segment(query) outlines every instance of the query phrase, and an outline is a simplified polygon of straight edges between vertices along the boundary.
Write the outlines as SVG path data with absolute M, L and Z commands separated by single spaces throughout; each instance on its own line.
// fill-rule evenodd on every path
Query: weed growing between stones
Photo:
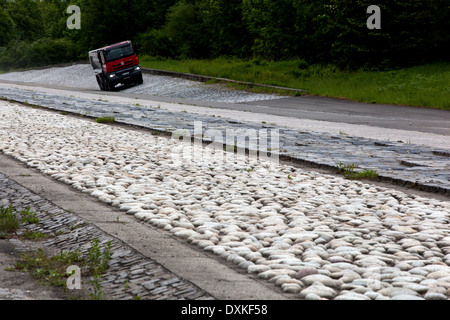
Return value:
M 41 283 L 59 287 L 64 287 L 66 284 L 66 271 L 68 266 L 76 264 L 84 264 L 85 262 L 82 257 L 80 252 L 68 252 L 64 251 L 57 255 L 49 258 L 42 249 L 38 249 L 37 251 L 24 253 L 16 264 L 16 269 L 24 272 L 28 272 Z
M 46 255 L 43 249 L 38 249 L 37 251 L 23 253 L 14 268 L 23 272 L 29 272 L 36 280 L 45 285 L 49 285 L 64 288 L 66 288 L 67 280 L 70 275 L 66 272 L 70 266 L 78 266 L 82 271 L 81 275 L 90 278 L 88 282 L 92 287 L 93 292 L 89 294 L 91 300 L 100 300 L 104 297 L 100 286 L 102 275 L 107 271 L 111 255 L 111 244 L 110 240 L 102 251 L 101 247 L 97 239 L 91 241 L 91 248 L 85 256 L 80 250 L 70 251 L 62 251 L 57 255 L 50 257 Z
M 21 222 L 26 224 L 27 223 L 38 225 L 39 224 L 39 220 L 37 217 L 37 213 L 35 212 L 30 211 L 30 207 L 27 208 L 27 209 L 20 212 L 20 213 L 22 217 Z
M 115 118 L 113 117 L 100 117 L 96 119 L 96 122 L 99 123 L 115 123 Z
M 93 271 L 93 279 L 89 282 L 93 287 L 93 293 L 89 294 L 92 300 L 101 300 L 103 296 L 100 284 L 101 278 L 103 274 L 107 271 L 110 259 L 112 254 L 111 249 L 111 242 L 109 241 L 102 252 L 100 245 L 97 239 L 93 239 L 91 243 L 91 248 L 89 251 L 89 268 L 92 273 Z
M 358 167 L 355 163 L 349 164 L 351 165 L 346 165 L 341 162 L 337 163 L 338 173 L 340 173 L 344 175 L 347 179 L 360 180 L 373 180 L 378 179 L 378 175 L 376 171 L 374 170 L 369 169 L 365 169 L 360 171 L 355 171 L 355 168 L 359 168 Z
M 16 232 L 17 230 L 20 226 L 20 222 L 19 218 L 17 214 L 13 209 L 11 205 L 8 208 L 0 207 L 0 234 L 2 238 L 4 237 L 4 233 L 10 234 Z
M 107 271 L 112 254 L 110 240 L 105 244 L 103 250 L 97 239 L 93 239 L 89 250 L 85 256 L 80 250 L 72 251 L 62 251 L 58 254 L 51 257 L 47 256 L 42 247 L 36 251 L 24 252 L 20 257 L 14 268 L 9 271 L 18 270 L 25 272 L 29 272 L 31 276 L 43 284 L 65 288 L 70 275 L 66 272 L 70 266 L 78 266 L 82 271 L 82 275 L 92 279 L 88 282 L 92 287 L 93 291 L 90 295 L 91 299 L 98 300 L 102 299 L 103 295 L 100 284 L 102 275 Z M 0 207 L 0 238 L 9 238 L 20 237 L 30 240 L 38 240 L 50 236 L 37 231 L 30 231 L 18 232 L 21 227 L 32 224 L 39 225 L 39 220 L 36 212 L 31 211 L 30 207 L 17 213 L 10 204 L 8 208 Z
M 11 235 L 17 232 L 21 225 L 22 224 L 34 224 L 38 225 L 39 221 L 35 212 L 30 211 L 29 207 L 25 210 L 17 212 L 13 209 L 11 205 L 8 208 L 0 207 L 0 235 L 3 239 L 7 235 Z

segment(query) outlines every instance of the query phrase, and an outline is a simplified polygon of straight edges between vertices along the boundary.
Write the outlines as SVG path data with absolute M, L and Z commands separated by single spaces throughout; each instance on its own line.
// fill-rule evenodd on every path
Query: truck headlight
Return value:
M 138 66 L 139 67 L 135 67 L 135 70 L 138 71 L 142 69 Z
M 115 77 L 115 74 L 112 74 L 108 77 L 112 78 Z

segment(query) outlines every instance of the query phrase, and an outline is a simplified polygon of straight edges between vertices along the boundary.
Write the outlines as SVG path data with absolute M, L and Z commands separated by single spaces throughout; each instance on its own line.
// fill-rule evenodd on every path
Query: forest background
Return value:
M 439 103 L 422 101 L 411 104 L 450 108 L 445 95 L 450 93 L 448 85 L 450 77 L 450 0 L 276 0 L 112 0 L 0 0 L 0 70 L 22 69 L 85 60 L 89 50 L 125 40 L 131 40 L 139 44 L 143 65 L 176 69 L 189 72 L 236 78 L 292 87 L 302 86 L 311 91 L 321 91 L 307 80 L 337 78 L 336 83 L 342 82 L 341 74 L 348 78 L 357 75 L 350 87 L 368 77 L 376 84 L 379 75 L 392 86 L 407 85 L 411 72 L 416 76 L 414 83 L 421 83 L 423 87 L 438 87 L 444 96 Z M 68 29 L 66 22 L 70 15 L 66 12 L 69 5 L 77 5 L 81 11 L 81 29 Z M 367 24 L 369 5 L 377 5 L 381 10 L 381 29 L 368 29 Z M 383 95 L 390 87 L 377 88 L 379 95 Z M 431 92 L 429 96 L 441 93 Z M 427 85 L 429 78 L 434 81 Z M 392 96 L 395 92 L 387 92 Z

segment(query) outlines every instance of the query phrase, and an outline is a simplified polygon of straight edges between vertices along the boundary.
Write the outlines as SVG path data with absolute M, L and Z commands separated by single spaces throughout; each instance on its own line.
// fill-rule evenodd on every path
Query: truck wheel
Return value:
M 103 83 L 104 91 L 111 91 L 111 87 L 109 81 L 106 77 L 103 77 Z
M 142 74 L 140 75 L 136 78 L 136 83 L 139 85 L 143 84 L 143 78 Z
M 96 78 L 97 82 L 99 86 L 100 90 L 104 91 L 104 88 L 103 83 L 101 77 L 97 75 Z

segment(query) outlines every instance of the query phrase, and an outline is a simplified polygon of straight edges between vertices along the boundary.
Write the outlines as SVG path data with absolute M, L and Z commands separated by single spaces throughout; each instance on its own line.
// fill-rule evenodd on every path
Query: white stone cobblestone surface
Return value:
M 68 117 L 54 113 L 0 101 L 0 150 L 22 162 L 122 210 L 150 224 L 161 228 L 235 264 L 247 272 L 274 283 L 284 291 L 297 294 L 300 299 L 448 299 L 450 295 L 450 202 L 407 195 L 395 190 L 267 162 L 248 163 L 238 157 L 224 158 L 222 153 L 204 149 L 198 161 L 174 161 L 173 153 L 181 142 L 145 133 Z

